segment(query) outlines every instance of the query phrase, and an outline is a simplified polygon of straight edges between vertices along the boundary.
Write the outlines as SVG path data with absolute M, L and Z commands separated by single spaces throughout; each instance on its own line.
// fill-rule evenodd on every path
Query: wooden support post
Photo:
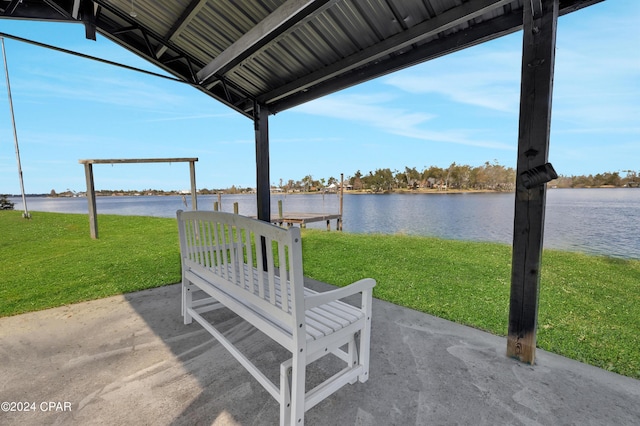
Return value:
M 93 172 L 91 163 L 85 163 L 84 165 L 86 182 L 86 194 L 88 202 L 88 212 L 89 216 L 90 232 L 91 238 L 98 239 L 97 213 L 96 204 L 96 197 L 95 193 Z
M 195 170 L 195 160 L 191 160 L 190 162 L 189 160 L 190 170 L 190 178 L 191 190 L 192 206 L 192 210 L 198 210 L 197 203 L 196 177 Z
M 233 205 L 233 209 L 235 215 L 239 214 L 239 204 L 238 202 L 234 202 Z
M 542 0 L 542 11 L 532 11 L 532 2 L 524 1 L 523 24 L 523 49 L 520 114 L 519 124 L 517 175 L 513 243 L 511 288 L 509 322 L 507 345 L 507 355 L 531 364 L 535 362 L 535 356 L 540 270 L 543 242 L 543 232 L 546 195 L 546 184 L 544 183 L 527 188 L 523 183 L 526 172 L 547 163 L 549 143 L 554 63 L 559 0 Z
M 270 184 L 269 161 L 269 139 L 268 118 L 269 112 L 266 107 L 256 102 L 254 105 L 254 120 L 256 153 L 256 174 L 257 184 L 256 188 L 257 194 L 257 218 L 270 223 Z
M 268 119 L 269 111 L 265 106 L 254 101 L 254 120 L 256 155 L 256 178 L 257 208 L 257 219 L 270 223 L 271 219 L 270 194 L 269 150 L 269 138 Z M 267 272 L 268 264 L 266 257 L 266 240 L 264 236 L 261 236 L 261 242 L 263 261 L 263 268 Z

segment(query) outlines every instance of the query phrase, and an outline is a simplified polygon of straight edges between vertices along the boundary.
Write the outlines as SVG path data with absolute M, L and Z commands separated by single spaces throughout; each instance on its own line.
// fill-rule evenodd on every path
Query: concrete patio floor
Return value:
M 196 323 L 186 326 L 181 323 L 178 284 L 171 286 L 0 319 L 0 402 L 28 403 L 31 412 L 0 412 L 1 425 L 274 425 L 279 423 L 278 404 L 229 353 Z M 306 425 L 640 425 L 640 382 L 540 350 L 534 367 L 505 357 L 506 339 L 374 299 L 370 380 L 365 384 L 348 385 L 306 413 Z M 283 351 L 274 343 L 227 312 L 215 312 L 230 336 L 257 365 L 272 366 L 270 376 L 275 381 Z M 309 381 L 332 369 L 329 361 L 311 367 Z

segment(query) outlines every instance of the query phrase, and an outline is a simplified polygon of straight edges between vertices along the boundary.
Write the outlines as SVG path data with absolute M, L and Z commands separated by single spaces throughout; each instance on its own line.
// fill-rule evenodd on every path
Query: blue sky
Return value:
M 446 167 L 453 162 L 475 166 L 494 161 L 515 168 L 516 158 L 522 33 L 518 32 L 482 45 L 397 72 L 270 117 L 271 183 L 312 176 L 316 179 L 352 175 L 359 169 L 364 175 L 379 168 L 403 170 L 405 166 L 421 169 L 432 165 Z M 253 122 L 189 86 L 7 39 L 5 41 L 26 193 L 85 191 L 84 170 L 78 159 L 99 158 L 196 157 L 197 188 L 255 187 L 255 156 Z M 560 18 L 557 39 L 550 160 L 560 175 L 592 174 L 609 171 L 640 170 L 640 4 L 634 0 L 610 0 Z M 96 42 L 85 39 L 83 25 L 0 20 L 0 32 L 22 37 L 157 72 L 154 67 L 102 37 Z M 189 187 L 188 164 L 151 164 L 95 165 L 95 189 L 185 189 Z M 0 83 L 0 193 L 20 194 L 12 126 L 4 73 Z

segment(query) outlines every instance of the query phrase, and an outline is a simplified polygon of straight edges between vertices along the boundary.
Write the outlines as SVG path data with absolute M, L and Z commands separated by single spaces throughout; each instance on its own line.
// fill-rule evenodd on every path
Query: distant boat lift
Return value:
M 89 212 L 90 230 L 91 238 L 98 239 L 97 214 L 93 171 L 92 164 L 113 164 L 136 163 L 163 163 L 186 162 L 190 162 L 190 176 L 191 186 L 192 210 L 197 210 L 196 180 L 195 179 L 195 163 L 199 158 L 150 158 L 146 159 L 89 159 L 79 160 L 79 164 L 84 164 L 86 181 Z

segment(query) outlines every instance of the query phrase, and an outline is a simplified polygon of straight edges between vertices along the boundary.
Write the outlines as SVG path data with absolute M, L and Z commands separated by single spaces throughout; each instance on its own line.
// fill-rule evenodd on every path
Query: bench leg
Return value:
M 182 311 L 183 321 L 184 325 L 192 323 L 192 318 L 187 309 L 192 307 L 193 298 L 193 294 L 192 287 L 187 281 L 183 281 L 182 288 Z
M 286 426 L 291 424 L 291 372 L 292 374 L 291 360 L 289 359 L 281 364 L 280 369 L 280 426 Z
M 362 383 L 367 382 L 369 375 L 370 349 L 371 321 L 372 303 L 372 291 L 365 291 L 362 295 L 362 307 L 365 313 L 365 325 L 360 334 L 359 363 L 364 367 L 363 372 L 357 379 Z
M 349 368 L 353 368 L 357 365 L 359 361 L 358 350 L 356 342 L 355 336 L 352 337 L 348 344 L 348 350 L 347 348 L 348 358 L 347 362 Z M 353 384 L 357 381 L 359 377 L 354 377 L 348 384 Z
M 291 397 L 291 404 L 290 425 L 304 425 L 305 403 L 305 391 L 306 369 L 306 354 L 298 352 L 293 355 Z

